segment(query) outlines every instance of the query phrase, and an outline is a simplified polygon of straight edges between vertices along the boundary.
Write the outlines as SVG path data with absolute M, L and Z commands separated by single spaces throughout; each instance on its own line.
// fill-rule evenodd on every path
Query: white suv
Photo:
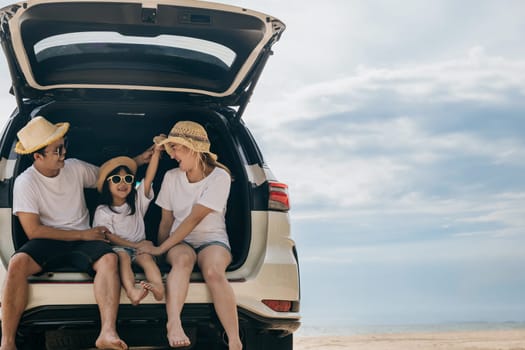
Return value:
M 234 259 L 227 273 L 237 299 L 241 334 L 245 349 L 293 349 L 292 334 L 300 325 L 300 289 L 297 253 L 290 232 L 288 187 L 274 178 L 252 136 L 241 118 L 274 43 L 278 41 L 286 25 L 274 17 L 242 8 L 193 0 L 78 0 L 29 0 L 0 9 L 1 41 L 12 77 L 12 91 L 18 106 L 7 122 L 0 140 L 0 259 L 6 268 L 10 257 L 27 239 L 16 217 L 12 215 L 12 190 L 15 178 L 32 163 L 29 158 L 15 154 L 16 134 L 31 118 L 41 114 L 52 122 L 70 122 L 68 156 L 97 164 L 117 155 L 135 155 L 151 144 L 153 135 L 166 132 L 179 120 L 194 120 L 204 125 L 211 140 L 212 150 L 231 171 L 234 179 L 227 209 L 227 226 Z M 18 337 L 19 349 L 75 349 L 92 347 L 99 328 L 99 316 L 92 289 L 92 278 L 74 269 L 77 256 L 71 256 L 62 267 L 30 279 L 30 298 L 19 327 Z M 206 284 L 196 268 L 193 274 L 182 318 L 185 331 L 192 336 L 194 349 L 225 349 L 224 333 L 214 311 Z M 118 317 L 119 334 L 131 346 L 167 347 L 165 333 L 166 313 L 164 304 L 148 296 L 139 306 L 132 306 L 123 292 Z M 155 205 L 151 205 L 146 217 L 148 238 L 155 241 L 161 210 Z M 154 187 L 159 186 L 164 172 L 174 165 L 165 156 L 160 165 Z M 95 190 L 85 190 L 88 208 L 93 212 L 97 201 Z M 141 270 L 136 270 L 137 279 L 143 278 Z M 165 274 L 168 270 L 166 266 L 160 265 Z

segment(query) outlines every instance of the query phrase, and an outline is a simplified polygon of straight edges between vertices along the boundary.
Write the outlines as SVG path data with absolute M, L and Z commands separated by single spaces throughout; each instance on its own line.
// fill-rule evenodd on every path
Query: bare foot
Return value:
M 143 288 L 149 291 L 151 291 L 154 296 L 154 298 L 158 301 L 162 300 L 164 297 L 164 287 L 162 284 L 160 285 L 143 281 L 139 282 Z
M 237 341 L 229 341 L 229 350 L 241 350 L 242 348 L 242 344 L 239 338 Z
M 167 335 L 170 347 L 175 348 L 186 347 L 191 345 L 190 339 L 188 337 L 185 333 L 183 329 L 180 325 L 176 326 L 177 325 L 171 325 L 173 326 L 168 325 L 167 327 L 168 331 Z
M 141 287 L 135 287 L 131 290 L 127 290 L 126 293 L 132 304 L 133 305 L 138 305 L 142 299 L 144 299 L 148 293 L 148 290 L 143 286 Z
M 15 344 L 13 343 L 9 343 L 9 345 L 6 341 L 4 345 L 3 343 L 0 347 L 0 350 L 15 350 L 17 349 Z
M 101 333 L 96 341 L 95 345 L 99 349 L 125 350 L 129 349 L 128 348 L 127 344 L 122 340 L 119 337 L 116 333 L 104 333 L 106 334 Z

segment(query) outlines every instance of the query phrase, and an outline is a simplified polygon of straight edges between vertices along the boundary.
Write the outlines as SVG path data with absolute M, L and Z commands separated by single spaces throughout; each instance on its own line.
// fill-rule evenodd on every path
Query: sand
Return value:
M 427 350 L 525 350 L 525 329 L 513 330 L 477 331 L 468 331 L 429 333 L 384 334 L 346 336 L 320 336 L 316 337 L 300 336 L 296 336 L 294 340 L 294 350 L 326 349 L 337 350 Z

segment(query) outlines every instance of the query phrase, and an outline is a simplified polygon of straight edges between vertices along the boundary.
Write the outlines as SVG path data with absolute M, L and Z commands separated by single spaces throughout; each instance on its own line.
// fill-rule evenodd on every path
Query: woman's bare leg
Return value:
M 226 332 L 228 337 L 230 350 L 238 350 L 242 349 L 242 345 L 239 334 L 239 327 L 237 310 L 237 306 L 233 290 L 226 277 L 225 271 L 231 260 L 230 252 L 224 247 L 217 245 L 212 245 L 203 249 L 198 256 L 198 263 L 207 285 L 210 290 L 215 309 L 219 319 Z
M 184 331 L 180 317 L 187 295 L 191 274 L 196 261 L 196 254 L 192 248 L 185 244 L 179 244 L 169 250 L 167 257 L 167 261 L 171 264 L 171 269 L 168 275 L 166 283 L 166 306 L 168 319 L 167 326 L 167 334 L 169 343 L 171 347 L 184 347 L 190 345 L 190 340 Z

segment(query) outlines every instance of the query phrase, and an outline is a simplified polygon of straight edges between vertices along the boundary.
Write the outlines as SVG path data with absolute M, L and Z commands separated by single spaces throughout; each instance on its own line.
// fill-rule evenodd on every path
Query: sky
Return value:
M 231 0 L 227 3 L 265 12 L 282 20 L 287 26 L 266 67 L 243 118 L 259 143 L 267 162 L 279 180 L 290 185 L 292 234 L 299 252 L 302 292 L 301 309 L 305 326 L 348 324 L 424 324 L 458 322 L 525 322 L 525 176 L 525 48 L 522 37 L 525 30 L 525 1 L 389 0 L 329 0 L 318 3 L 295 0 Z M 3 56 L 0 62 L 0 101 L 5 119 L 15 104 L 9 93 L 9 77 Z

